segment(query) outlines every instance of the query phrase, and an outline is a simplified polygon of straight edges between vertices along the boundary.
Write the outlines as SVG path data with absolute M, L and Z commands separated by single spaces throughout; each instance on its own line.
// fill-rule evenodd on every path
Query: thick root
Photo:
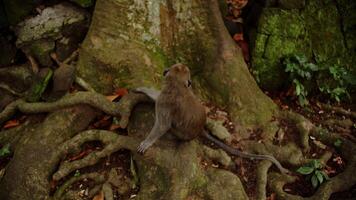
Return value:
M 89 179 L 94 181 L 95 183 L 95 185 L 100 185 L 104 183 L 105 181 L 105 176 L 99 173 L 95 173 L 97 172 L 94 173 L 84 174 L 77 177 L 73 177 L 68 180 L 63 184 L 62 184 L 60 188 L 57 189 L 53 197 L 55 198 L 53 199 L 60 199 L 62 195 L 66 192 L 66 189 L 70 187 L 73 183 L 86 179 Z
M 56 173 L 52 175 L 53 180 L 59 180 L 70 174 L 72 172 L 78 169 L 96 164 L 102 158 L 106 157 L 115 152 L 121 149 L 128 149 L 134 151 L 139 143 L 139 141 L 133 138 L 125 136 L 119 135 L 115 133 L 109 131 L 99 130 L 89 130 L 82 132 L 66 142 L 60 147 L 59 154 L 55 156 L 63 156 L 69 151 L 78 151 L 78 147 L 80 147 L 83 143 L 91 141 L 100 141 L 104 144 L 104 148 L 102 150 L 91 153 L 82 159 L 71 162 L 65 162 L 61 165 Z
M 61 109 L 73 106 L 80 104 L 86 104 L 98 109 L 110 115 L 115 116 L 122 116 L 119 125 L 124 129 L 127 125 L 128 121 L 131 111 L 135 105 L 139 102 L 146 102 L 151 100 L 143 94 L 135 93 L 131 93 L 125 96 L 121 99 L 119 103 L 111 102 L 103 95 L 97 93 L 89 92 L 77 92 L 75 93 L 67 95 L 57 101 L 53 102 L 28 103 L 21 99 L 20 99 L 9 104 L 0 114 L 0 125 L 11 118 L 15 114 L 17 110 L 21 111 L 23 113 L 30 114 L 50 112 Z

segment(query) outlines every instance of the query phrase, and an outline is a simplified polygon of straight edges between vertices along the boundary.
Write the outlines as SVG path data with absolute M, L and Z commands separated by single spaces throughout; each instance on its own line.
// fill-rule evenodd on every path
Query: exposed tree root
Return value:
M 350 141 L 345 139 L 341 137 L 337 134 L 331 133 L 324 129 L 315 126 L 301 115 L 289 112 L 288 113 L 284 113 L 286 117 L 296 123 L 305 124 L 307 126 L 302 126 L 301 130 L 306 132 L 305 135 L 311 135 L 327 145 L 332 146 L 336 140 L 341 140 L 342 144 L 339 149 L 342 157 L 347 160 L 347 164 L 345 170 L 321 185 L 313 196 L 306 198 L 301 197 L 296 195 L 289 194 L 283 190 L 283 186 L 287 183 L 290 183 L 296 181 L 293 177 L 272 173 L 269 179 L 269 184 L 279 199 L 286 199 L 299 200 L 303 199 L 320 200 L 325 200 L 329 199 L 331 194 L 337 192 L 349 189 L 356 183 L 356 176 L 353 175 L 356 169 L 356 158 L 353 153 L 356 152 L 356 145 Z M 329 158 L 330 160 L 331 154 L 327 152 L 321 158 L 322 162 L 326 163 Z
M 57 189 L 54 195 L 53 194 L 54 199 L 60 199 L 63 194 L 65 193 L 67 188 L 68 188 L 74 183 L 81 180 L 88 179 L 93 180 L 95 183 L 95 185 L 100 185 L 104 183 L 105 181 L 105 176 L 102 174 L 94 172 L 94 173 L 85 174 L 79 175 L 81 176 L 75 177 L 75 176 L 66 181 L 65 183 L 61 185 L 61 187 Z
M 139 140 L 130 137 L 119 135 L 115 133 L 109 131 L 99 130 L 89 130 L 82 132 L 66 142 L 60 147 L 58 156 L 64 156 L 68 152 L 77 152 L 79 147 L 85 142 L 94 141 L 100 141 L 104 144 L 104 148 L 102 150 L 93 152 L 88 155 L 82 159 L 71 162 L 63 162 L 57 172 L 53 174 L 53 180 L 59 180 L 76 170 L 84 167 L 93 165 L 97 163 L 100 159 L 106 157 L 115 152 L 121 149 L 127 149 L 135 151 L 136 148 L 139 143 Z
M 344 109 L 345 108 L 332 106 L 328 104 L 321 104 L 322 108 L 326 109 L 324 110 L 334 111 L 334 112 L 345 116 L 352 117 L 354 119 L 356 119 L 356 112 L 349 111 Z
M 212 149 L 205 146 L 201 147 L 196 141 L 180 143 L 168 138 L 164 138 L 158 142 L 143 156 L 135 154 L 136 148 L 140 141 L 139 139 L 149 132 L 154 115 L 150 114 L 151 107 L 146 107 L 143 111 L 135 110 L 128 128 L 129 136 L 123 136 L 106 130 L 88 130 L 80 133 L 63 143 L 52 155 L 49 162 L 55 162 L 69 153 L 78 153 L 82 144 L 92 141 L 100 141 L 103 145 L 103 149 L 91 153 L 82 159 L 70 162 L 64 161 L 52 176 L 53 180 L 60 180 L 76 170 L 96 164 L 103 158 L 121 149 L 127 149 L 133 152 L 134 159 L 137 163 L 140 180 L 140 191 L 136 199 L 154 199 L 158 197 L 178 199 L 196 196 L 198 190 L 212 199 L 221 199 L 221 190 L 218 186 L 223 180 L 229 182 L 234 187 L 229 187 L 224 190 L 227 195 L 222 199 L 232 199 L 243 196 L 247 198 L 241 184 L 236 176 L 227 171 L 214 169 L 210 167 L 204 170 L 196 167 L 201 163 L 200 157 L 204 157 L 217 162 L 228 168 L 233 166 L 231 159 L 224 151 Z M 328 199 L 332 193 L 347 189 L 356 183 L 356 178 L 351 176 L 356 168 L 355 144 L 335 134 L 328 133 L 324 130 L 316 127 L 302 116 L 288 111 L 280 115 L 295 124 L 300 136 L 299 147 L 296 143 L 290 142 L 282 145 L 275 145 L 269 139 L 263 142 L 249 141 L 241 141 L 242 147 L 249 152 L 261 154 L 269 154 L 274 156 L 281 162 L 297 167 L 310 161 L 310 159 L 304 157 L 303 153 L 308 152 L 310 148 L 309 143 L 309 137 L 311 136 L 328 145 L 333 145 L 336 139 L 342 139 L 341 154 L 347 161 L 347 165 L 344 171 L 322 185 L 310 199 Z M 102 95 L 90 92 L 79 92 L 64 97 L 56 102 L 46 103 L 28 103 L 22 100 L 18 100 L 8 105 L 0 115 L 0 122 L 6 121 L 18 110 L 24 113 L 32 113 L 49 112 L 79 104 L 86 104 L 99 109 L 110 115 L 120 116 L 120 126 L 123 128 L 127 127 L 131 113 L 135 106 L 141 102 L 150 102 L 151 100 L 143 94 L 131 93 L 125 96 L 117 103 L 110 102 Z M 271 166 L 270 161 L 262 161 L 258 164 L 257 173 L 257 199 L 264 199 L 266 195 L 266 189 L 267 183 L 280 199 L 306 199 L 299 196 L 289 194 L 283 191 L 283 186 L 287 183 L 295 181 L 294 177 L 287 175 L 282 175 L 272 172 L 268 173 Z M 55 198 L 62 196 L 64 191 L 73 183 L 84 178 L 93 179 L 100 184 L 104 183 L 102 189 L 107 199 L 112 199 L 113 192 L 110 183 L 105 181 L 103 175 L 85 174 L 78 177 L 74 177 L 65 182 L 55 193 Z M 230 135 L 222 125 L 210 120 L 207 126 L 213 134 L 229 141 Z M 10 130 L 5 132 L 0 139 L 1 142 L 9 142 L 13 135 Z M 318 159 L 325 164 L 333 155 L 327 151 Z M 21 131 L 26 123 L 12 130 Z M 91 190 L 97 192 L 101 187 L 97 186 Z M 208 189 L 204 192 L 200 191 L 204 188 Z M 272 132 L 277 129 L 268 130 Z M 160 188 L 151 188 L 156 186 Z M 213 194 L 210 190 L 214 190 Z
M 11 118 L 15 114 L 17 110 L 27 114 L 50 112 L 61 109 L 80 104 L 87 104 L 104 112 L 110 115 L 115 116 L 121 116 L 120 126 L 124 128 L 127 126 L 129 116 L 133 106 L 140 102 L 150 101 L 149 98 L 142 94 L 136 93 L 132 93 L 123 97 L 119 103 L 111 102 L 107 100 L 104 96 L 98 93 L 88 92 L 78 92 L 67 95 L 57 101 L 53 102 L 28 103 L 21 99 L 15 101 L 9 104 L 0 114 L 0 125 Z
M 264 160 L 260 162 L 259 163 L 257 167 L 257 195 L 256 199 L 259 200 L 265 200 L 266 198 L 266 191 L 268 175 L 268 171 L 272 164 L 270 161 Z

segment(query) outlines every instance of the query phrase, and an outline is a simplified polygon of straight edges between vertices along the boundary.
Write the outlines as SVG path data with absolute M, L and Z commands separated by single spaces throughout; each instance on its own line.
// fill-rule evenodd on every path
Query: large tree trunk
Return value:
M 95 86 L 99 92 L 110 93 L 114 87 L 122 87 L 133 88 L 141 86 L 148 86 L 159 87 L 161 78 L 162 70 L 174 63 L 181 62 L 188 64 L 192 71 L 195 91 L 207 100 L 211 101 L 228 110 L 234 121 L 249 126 L 262 125 L 270 120 L 276 107 L 268 97 L 263 94 L 250 74 L 244 61 L 239 47 L 233 42 L 224 26 L 223 19 L 219 10 L 219 5 L 216 0 L 206 1 L 195 0 L 191 1 L 120 1 L 110 0 L 102 1 L 97 2 L 91 26 L 82 47 L 78 67 L 78 74 Z

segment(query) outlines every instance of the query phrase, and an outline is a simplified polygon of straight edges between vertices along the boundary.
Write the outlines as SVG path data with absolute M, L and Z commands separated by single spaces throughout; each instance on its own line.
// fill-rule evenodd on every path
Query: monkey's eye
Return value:
M 187 87 L 190 87 L 191 85 L 191 80 L 188 80 Z

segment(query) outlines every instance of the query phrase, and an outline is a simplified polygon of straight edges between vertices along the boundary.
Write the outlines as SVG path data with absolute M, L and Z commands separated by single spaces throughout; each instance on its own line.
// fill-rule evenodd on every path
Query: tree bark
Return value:
M 186 63 L 191 69 L 193 77 L 193 86 L 196 92 L 207 101 L 211 101 L 228 110 L 235 122 L 249 127 L 261 126 L 270 120 L 277 108 L 269 98 L 263 94 L 250 74 L 243 59 L 241 50 L 230 37 L 224 25 L 217 0 L 200 1 L 196 0 L 190 1 L 120 1 L 108 0 L 102 1 L 98 0 L 96 6 L 91 26 L 81 50 L 78 66 L 78 75 L 89 81 L 99 92 L 110 93 L 113 88 L 120 87 L 133 88 L 143 86 L 159 87 L 162 72 L 164 68 L 178 62 Z

